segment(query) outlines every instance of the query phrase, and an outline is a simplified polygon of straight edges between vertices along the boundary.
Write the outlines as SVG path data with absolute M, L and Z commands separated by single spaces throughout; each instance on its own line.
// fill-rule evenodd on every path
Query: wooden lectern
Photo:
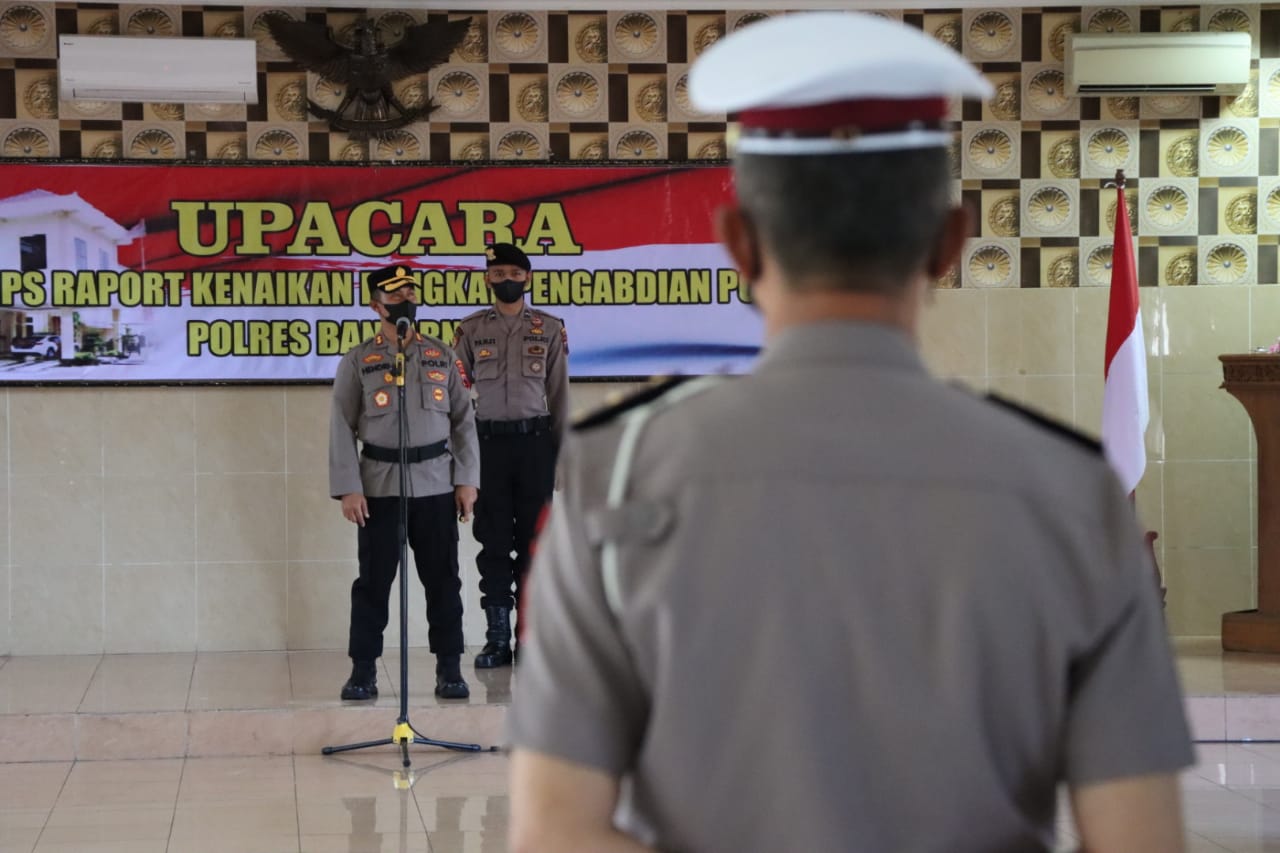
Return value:
M 1224 377 L 1222 387 L 1241 402 L 1251 418 L 1257 445 L 1258 492 L 1257 497 L 1257 610 L 1224 613 L 1222 620 L 1222 645 L 1224 650 L 1275 653 L 1280 653 L 1280 353 L 1220 354 Z

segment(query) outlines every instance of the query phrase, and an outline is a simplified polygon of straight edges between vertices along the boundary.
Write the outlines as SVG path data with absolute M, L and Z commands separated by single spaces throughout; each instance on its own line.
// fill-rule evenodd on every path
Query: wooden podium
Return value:
M 1258 482 L 1257 507 L 1257 610 L 1225 613 L 1222 618 L 1222 645 L 1224 650 L 1275 653 L 1280 653 L 1280 353 L 1220 354 L 1224 379 L 1221 387 L 1240 401 L 1250 417 L 1256 438 Z

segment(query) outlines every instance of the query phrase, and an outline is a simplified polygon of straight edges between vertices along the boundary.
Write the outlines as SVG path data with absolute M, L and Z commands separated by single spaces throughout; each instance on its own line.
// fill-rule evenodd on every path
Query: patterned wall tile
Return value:
M 731 33 L 751 24 L 782 13 L 780 10 L 729 10 L 726 14 L 726 32 Z
M 1198 283 L 1239 285 L 1257 283 L 1257 238 L 1253 236 L 1223 235 L 1201 236 L 1198 242 L 1199 272 Z
M 542 11 L 513 11 L 489 15 L 488 45 L 490 62 L 547 62 L 547 13 Z
M 1199 270 L 1197 245 L 1193 243 L 1188 245 L 1159 245 L 1157 249 L 1157 273 L 1159 286 L 1186 286 L 1195 285 L 1199 278 Z
M 448 64 L 431 70 L 429 74 L 429 91 L 438 108 L 430 115 L 433 123 L 469 122 L 486 121 L 490 115 L 488 95 L 488 65 L 470 63 L 466 64 Z
M 1140 19 L 1139 6 L 1084 6 L 1081 11 L 1081 31 L 1089 33 L 1136 33 L 1140 31 Z
M 966 241 L 961 263 L 961 281 L 963 287 L 982 287 L 987 288 L 1018 287 L 1020 279 L 1020 259 L 1021 251 L 1018 239 L 974 238 Z
M 608 121 L 608 82 L 607 65 L 552 65 L 549 72 L 548 98 L 549 104 L 549 117 L 551 122 L 591 122 Z
M 123 150 L 123 136 L 121 131 L 93 130 L 84 130 L 79 132 L 81 156 L 87 159 L 100 160 L 112 160 L 121 158 Z
M 1021 212 L 1020 191 L 1016 187 L 1006 189 L 985 189 L 978 191 L 979 199 L 977 206 L 980 215 L 979 226 L 979 236 L 986 238 L 1017 238 L 1020 233 Z
M 0 56 L 24 58 L 53 58 L 57 56 L 55 4 L 47 2 L 32 2 L 28 0 L 17 0 L 0 4 Z
M 174 160 L 185 158 L 187 153 L 185 125 L 180 121 L 127 121 L 123 122 L 123 155 L 129 159 Z
M 1144 180 L 1138 207 L 1139 219 L 1139 234 L 1157 236 L 1192 236 L 1198 233 L 1199 214 L 1198 210 L 1199 188 L 1197 179 L 1162 179 Z
M 1203 121 L 1201 127 L 1199 157 L 1200 175 L 1213 177 L 1257 174 L 1258 160 L 1258 119 L 1217 119 Z
M 395 130 L 369 142 L 369 160 L 383 162 L 420 161 L 429 159 L 429 129 L 426 123 L 419 123 Z
M 1080 173 L 1082 178 L 1112 178 L 1118 168 L 1129 174 L 1136 175 L 1138 168 L 1139 140 L 1139 126 L 1137 122 L 1095 121 L 1085 121 L 1080 124 Z
M 140 37 L 177 37 L 183 35 L 181 6 L 120 4 L 119 25 L 121 35 Z
M 965 9 L 962 18 L 962 45 L 964 56 L 978 63 L 1017 61 L 1021 58 L 1021 9 Z
M 1077 129 L 1069 130 L 1042 130 L 1039 136 L 1039 162 L 1035 164 L 1036 174 L 1048 179 L 1077 179 L 1081 176 L 1080 145 L 1080 135 Z M 1025 160 L 1024 152 L 1024 170 L 1028 165 Z
M 1079 247 L 1080 269 L 1079 278 L 1080 286 L 1109 286 L 1113 261 L 1114 239 L 1109 235 L 1104 237 L 1081 237 Z
M 607 16 L 608 61 L 612 63 L 644 63 L 665 62 L 667 55 L 666 32 L 666 16 L 661 13 L 646 11 L 610 11 Z
M 653 160 L 667 158 L 666 131 L 665 126 L 658 124 L 628 123 L 619 124 L 611 123 L 609 129 L 609 145 L 611 157 L 620 160 Z
M 1079 249 L 1074 246 L 1070 247 L 1043 247 L 1039 253 L 1040 266 L 1039 271 L 1039 280 L 1042 287 L 1079 287 Z
M 1197 177 L 1200 173 L 1200 129 L 1181 127 L 1170 129 L 1161 128 L 1158 132 L 1158 177 L 1180 178 Z
M 39 120 L 53 120 L 59 117 L 58 79 L 56 69 L 31 69 L 19 68 L 14 71 L 14 84 L 17 118 Z
M 76 33 L 87 35 L 119 35 L 119 20 L 118 11 L 114 8 L 105 8 L 96 6 L 76 10 Z M 206 31 L 203 35 L 214 35 Z
M 962 177 L 969 179 L 1016 178 L 1020 177 L 1021 151 L 1021 126 L 1014 122 L 992 122 L 988 123 L 966 122 L 963 129 L 961 154 L 962 158 Z
M 248 159 L 257 160 L 302 161 L 309 159 L 309 138 L 307 125 L 303 122 L 248 122 L 247 131 L 247 149 Z
M 1271 235 L 1280 234 L 1280 177 L 1274 176 L 1264 176 L 1259 179 L 1258 190 L 1258 233 Z
M 1021 235 L 1031 237 L 1061 237 L 1079 234 L 1079 182 L 1068 180 L 1023 180 L 1020 189 L 1020 211 Z
M 726 18 L 724 14 L 712 13 L 689 12 L 686 21 L 686 56 L 690 62 L 696 59 L 708 48 L 724 36 L 726 29 Z
M 545 126 L 526 124 L 496 123 L 491 124 L 489 135 L 491 158 L 497 160 L 547 160 L 550 152 L 548 132 Z
M 55 158 L 60 156 L 59 126 L 57 121 L 39 120 L 0 119 L 0 157 L 9 158 Z
M 1080 102 L 1078 98 L 1069 96 L 1066 91 L 1065 72 L 1060 64 L 1024 63 L 1022 67 L 1022 120 L 1053 120 L 1078 119 L 1080 114 Z

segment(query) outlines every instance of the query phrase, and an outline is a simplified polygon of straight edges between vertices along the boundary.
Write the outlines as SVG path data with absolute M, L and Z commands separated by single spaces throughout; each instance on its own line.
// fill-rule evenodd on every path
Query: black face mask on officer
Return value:
M 407 300 L 396 303 L 382 303 L 387 313 L 387 319 L 394 325 L 399 319 L 403 318 L 409 320 L 411 324 L 416 318 L 417 303 Z
M 497 299 L 504 303 L 511 304 L 520 301 L 524 292 L 524 283 L 508 279 L 492 283 L 493 292 Z

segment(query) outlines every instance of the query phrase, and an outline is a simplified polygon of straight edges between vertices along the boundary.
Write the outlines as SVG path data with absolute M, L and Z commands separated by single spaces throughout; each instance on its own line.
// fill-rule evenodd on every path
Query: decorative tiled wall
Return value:
M 397 97 L 410 106 L 432 96 L 439 106 L 429 119 L 375 140 L 356 141 L 306 114 L 306 97 L 333 108 L 341 90 L 290 62 L 270 38 L 264 22 L 269 15 L 303 16 L 297 9 L 73 4 L 9 0 L 0 3 L 0 143 L 4 156 L 109 159 L 384 161 L 719 159 L 725 155 L 725 116 L 700 115 L 690 106 L 686 88 L 688 64 L 722 35 L 766 15 L 762 11 L 428 13 L 403 10 L 371 13 L 386 44 L 394 44 L 411 24 L 471 17 L 469 34 L 444 67 L 396 82 Z M 954 160 L 959 193 L 980 212 L 980 229 L 948 287 L 1056 287 L 1108 284 L 1115 200 L 1101 185 L 1118 167 L 1128 171 L 1131 221 L 1138 236 L 1141 285 L 1276 282 L 1280 203 L 1280 6 L 1014 8 L 884 12 L 955 46 L 987 73 L 998 88 L 993 100 L 959 107 Z M 56 83 L 56 33 L 254 37 L 258 40 L 260 104 L 250 106 L 59 102 Z M 1070 98 L 1064 93 L 1064 35 L 1079 30 L 1099 32 L 1246 30 L 1254 36 L 1255 82 L 1239 97 Z M 358 11 L 306 11 L 306 19 L 327 25 L 338 40 L 351 40 Z

